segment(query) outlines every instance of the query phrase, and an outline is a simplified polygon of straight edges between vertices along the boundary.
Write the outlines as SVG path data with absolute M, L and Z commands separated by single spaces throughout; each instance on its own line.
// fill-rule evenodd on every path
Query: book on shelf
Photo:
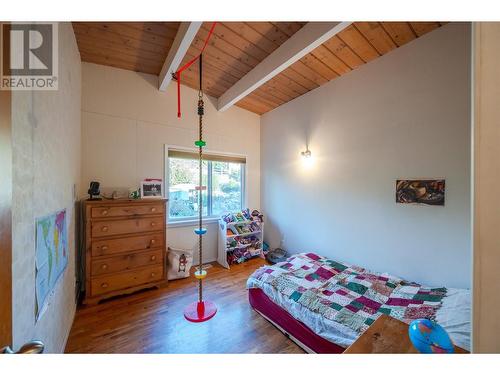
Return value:
M 264 257 L 263 242 L 263 217 L 259 211 L 246 209 L 240 212 L 233 213 L 222 216 L 219 220 L 219 233 L 218 262 L 224 267 L 229 268 L 230 264 L 241 263 L 251 258 L 258 256 Z

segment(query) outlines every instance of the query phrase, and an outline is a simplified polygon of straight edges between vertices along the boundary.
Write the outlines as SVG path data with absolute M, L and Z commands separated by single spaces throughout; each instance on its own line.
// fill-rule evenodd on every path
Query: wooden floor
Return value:
M 184 306 L 197 299 L 197 281 L 193 278 L 171 281 L 167 288 L 144 291 L 102 302 L 99 305 L 79 308 L 66 346 L 66 353 L 305 353 L 297 345 L 252 309 L 248 302 L 246 283 L 248 276 L 265 262 L 260 259 L 254 259 L 248 262 L 234 266 L 229 271 L 216 264 L 210 269 L 204 288 L 206 298 L 215 302 L 218 307 L 218 313 L 212 320 L 199 324 L 187 322 L 183 316 Z

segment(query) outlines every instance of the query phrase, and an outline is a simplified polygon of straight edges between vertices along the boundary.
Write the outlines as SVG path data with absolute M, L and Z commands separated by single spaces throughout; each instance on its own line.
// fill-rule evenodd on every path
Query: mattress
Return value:
M 362 332 L 349 326 L 349 322 L 340 322 L 333 319 L 326 318 L 324 313 L 298 302 L 292 297 L 293 291 L 284 292 L 283 287 L 277 287 L 275 280 L 269 283 L 269 278 L 263 277 L 273 273 L 279 274 L 281 278 L 285 280 L 285 284 L 290 280 L 290 285 L 296 285 L 298 279 L 306 275 L 311 276 L 306 272 L 313 267 L 309 257 L 315 256 L 322 262 L 325 258 L 310 253 L 308 254 L 298 254 L 286 261 L 272 266 L 264 266 L 257 270 L 247 281 L 247 288 L 259 288 L 270 300 L 308 328 L 316 335 L 336 345 L 345 348 L 351 345 Z M 470 351 L 471 311 L 471 299 L 469 290 L 462 289 L 446 288 L 446 294 L 439 302 L 434 318 L 449 334 L 455 345 Z M 287 271 L 286 264 L 296 264 L 298 269 L 302 272 L 297 279 L 297 273 Z M 326 284 L 331 283 L 331 279 L 320 280 L 320 284 Z M 392 278 L 386 274 L 374 274 L 381 278 Z M 415 283 L 409 283 L 409 287 L 405 286 L 401 288 L 414 288 Z M 299 290 L 306 290 L 308 287 L 299 286 Z M 356 270 L 364 270 L 358 267 L 352 268 Z M 314 280 L 317 287 L 319 280 Z M 334 262 L 332 263 L 344 265 L 343 263 Z M 286 288 L 293 288 L 287 285 Z M 285 331 L 287 327 L 282 327 Z
M 250 288 L 248 295 L 250 305 L 265 318 L 268 320 L 286 335 L 295 342 L 307 352 L 311 353 L 326 354 L 338 354 L 344 352 L 344 348 L 333 343 L 316 334 L 307 326 L 295 318 L 285 310 L 273 302 L 261 289 L 255 288 Z

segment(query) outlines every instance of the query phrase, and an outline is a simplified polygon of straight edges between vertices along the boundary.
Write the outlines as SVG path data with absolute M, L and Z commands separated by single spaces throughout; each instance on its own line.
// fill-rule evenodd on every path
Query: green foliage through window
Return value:
M 209 161 L 203 161 L 202 168 L 202 182 L 206 189 L 202 191 L 203 196 L 203 216 L 219 216 L 225 213 L 238 211 L 242 209 L 244 164 L 221 161 Z M 199 193 L 197 188 L 199 181 L 199 161 L 195 159 L 169 157 L 169 217 L 175 219 L 198 217 Z

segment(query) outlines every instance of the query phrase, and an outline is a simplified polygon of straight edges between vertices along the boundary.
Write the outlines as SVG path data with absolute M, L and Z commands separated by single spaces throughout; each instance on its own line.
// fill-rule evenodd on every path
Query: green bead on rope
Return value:
M 198 147 L 202 147 L 206 146 L 206 142 L 202 140 L 199 140 L 195 142 L 195 145 Z

